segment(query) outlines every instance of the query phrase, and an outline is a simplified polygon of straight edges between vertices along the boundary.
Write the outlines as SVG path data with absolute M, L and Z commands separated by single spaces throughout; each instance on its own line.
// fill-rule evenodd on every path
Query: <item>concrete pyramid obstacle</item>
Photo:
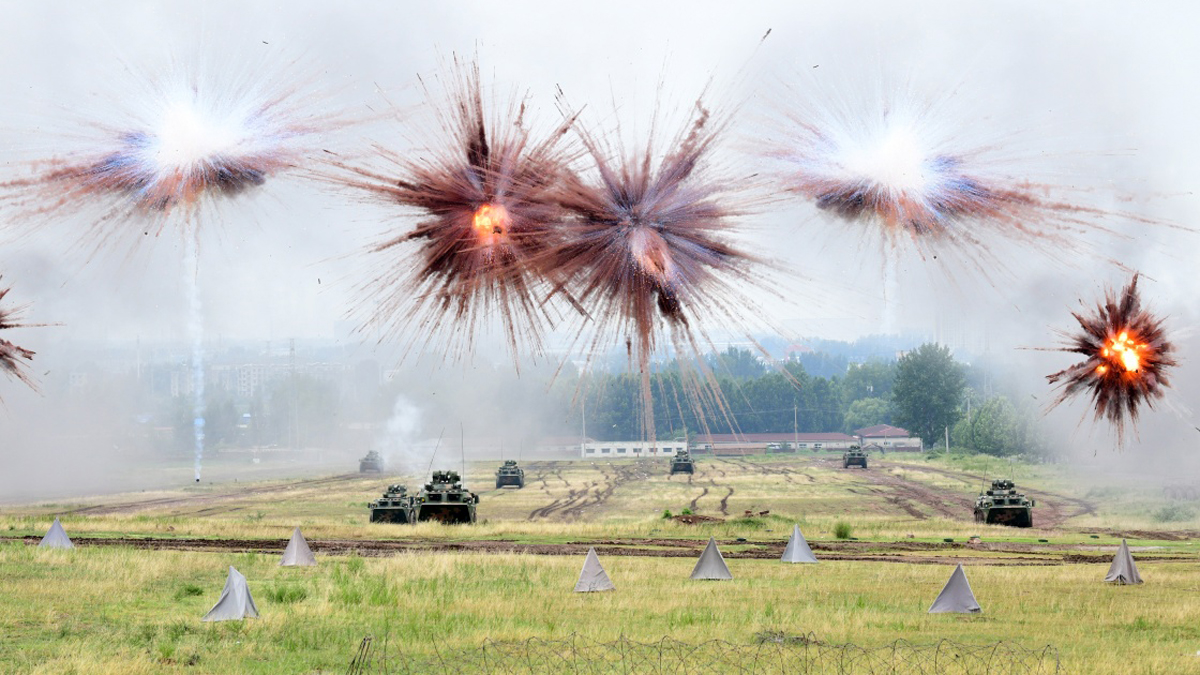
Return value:
M 792 563 L 818 563 L 818 561 L 807 543 L 800 530 L 797 524 L 794 528 L 781 559 L 783 562 Z
M 974 596 L 961 564 L 958 564 L 948 581 L 935 600 L 927 613 L 942 613 L 946 612 L 967 613 L 976 613 L 981 612 L 981 608 Z
M 1115 556 L 1105 579 L 1106 582 L 1114 582 L 1120 584 L 1139 584 L 1143 583 L 1127 545 L 1127 541 L 1123 539 L 1120 548 Z
M 594 548 L 590 547 L 578 580 L 573 592 L 594 592 L 616 590 L 614 586 L 600 562 Z
M 57 516 L 52 525 L 45 536 L 41 539 L 38 545 L 40 547 L 44 547 L 62 549 L 70 549 L 74 548 L 73 544 L 66 533 L 61 524 Z
M 316 566 L 316 562 L 315 557 L 302 534 L 300 529 L 297 525 L 280 561 L 280 566 Z
M 691 574 L 690 578 L 694 580 L 729 580 L 733 578 L 718 548 L 714 538 L 710 537 L 708 544 L 696 564 Z
M 258 612 L 247 585 L 246 578 L 230 565 L 228 577 L 219 599 L 210 611 L 203 617 L 203 621 L 241 620 L 245 618 L 258 618 Z

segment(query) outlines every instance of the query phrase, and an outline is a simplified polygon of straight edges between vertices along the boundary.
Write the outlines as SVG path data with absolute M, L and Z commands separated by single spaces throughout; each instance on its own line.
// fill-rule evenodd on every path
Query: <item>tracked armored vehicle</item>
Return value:
M 501 488 L 505 486 L 515 486 L 518 488 L 523 488 L 525 483 L 524 474 L 524 470 L 520 468 L 515 460 L 505 460 L 503 464 L 496 472 L 496 488 Z
M 974 509 L 974 515 L 976 522 L 1006 525 L 1016 527 L 1033 527 L 1032 509 L 1035 505 L 1035 501 L 1016 491 L 1013 481 L 1006 479 L 992 480 L 991 488 L 978 496 Z
M 672 457 L 670 467 L 670 475 L 674 475 L 680 473 L 694 474 L 695 469 L 693 460 L 687 450 L 682 450 Z
M 414 521 L 437 521 L 448 524 L 459 523 L 476 523 L 476 506 L 479 500 L 477 495 L 463 487 L 458 471 L 434 471 L 430 481 L 426 483 L 413 500 Z
M 384 462 L 382 457 L 376 450 L 370 450 L 365 457 L 360 459 L 360 473 L 381 473 L 384 468 Z
M 868 466 L 867 454 L 860 446 L 852 445 L 843 453 L 843 468 L 848 468 L 852 466 L 859 466 L 866 470 Z
M 402 484 L 393 484 L 384 492 L 382 497 L 369 503 L 370 515 L 370 522 L 413 523 L 412 510 L 412 497 L 408 495 L 406 486 Z

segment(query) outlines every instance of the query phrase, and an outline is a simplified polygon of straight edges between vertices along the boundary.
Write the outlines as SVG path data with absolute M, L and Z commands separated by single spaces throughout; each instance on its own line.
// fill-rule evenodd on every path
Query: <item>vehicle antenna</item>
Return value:
M 465 466 L 465 432 L 463 424 L 460 421 L 460 447 L 462 467 L 462 472 L 461 477 L 465 486 L 465 479 L 466 475 Z
M 431 457 L 429 465 L 427 469 L 426 476 L 430 476 L 431 474 L 432 467 L 438 448 L 440 447 L 440 443 L 444 434 L 444 426 L 439 435 L 439 438 L 436 445 Z

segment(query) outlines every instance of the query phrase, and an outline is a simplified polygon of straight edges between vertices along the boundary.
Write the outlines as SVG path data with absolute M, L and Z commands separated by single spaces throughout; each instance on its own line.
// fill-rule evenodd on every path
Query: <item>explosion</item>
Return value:
M 16 345 L 4 339 L 0 339 L 0 370 L 10 377 L 19 380 L 32 387 L 34 386 L 25 367 L 35 354 L 34 352 Z M 0 307 L 0 330 L 15 328 L 26 325 L 19 322 L 20 308 L 8 308 Z M 11 289 L 7 288 L 0 288 L 0 302 L 2 302 Z
M 547 305 L 546 255 L 561 239 L 560 223 L 564 215 L 554 196 L 568 157 L 561 142 L 571 122 L 570 118 L 548 136 L 537 140 L 525 122 L 525 101 L 512 100 L 504 114 L 488 118 L 477 63 L 467 64 L 454 60 L 454 85 L 446 89 L 447 100 L 434 105 L 441 129 L 432 135 L 441 141 L 425 155 L 411 157 L 377 146 L 378 158 L 391 165 L 387 171 L 343 165 L 353 175 L 334 179 L 390 204 L 414 210 L 419 220 L 413 229 L 376 245 L 373 252 L 393 254 L 367 289 L 378 304 L 363 308 L 373 322 L 392 335 L 412 326 L 424 329 L 424 345 L 445 344 L 446 353 L 470 351 L 479 322 L 497 312 L 515 361 L 521 342 L 540 352 L 542 335 L 552 318 Z M 412 242 L 419 244 L 419 265 L 394 255 L 400 246 Z
M 229 198 L 263 184 L 269 176 L 301 165 L 314 150 L 315 138 L 334 122 L 330 118 L 312 114 L 292 90 L 273 88 L 275 83 L 262 80 L 218 78 L 205 69 L 177 71 L 158 81 L 150 82 L 143 96 L 126 99 L 125 109 L 118 113 L 119 121 L 93 121 L 88 126 L 93 132 L 75 151 L 34 163 L 31 176 L 0 184 L 0 198 L 16 204 L 26 219 L 37 223 L 37 217 L 100 208 L 92 219 L 93 235 L 103 244 L 115 239 L 142 239 L 141 235 L 161 233 L 173 211 L 181 211 L 192 228 L 196 225 L 192 217 L 205 201 Z
M 1029 179 L 1030 169 L 1016 161 L 1016 152 L 1003 152 L 997 144 L 973 144 L 953 126 L 954 118 L 934 105 L 918 103 L 908 92 L 871 100 L 820 108 L 802 103 L 786 111 L 786 142 L 766 148 L 762 153 L 779 161 L 783 189 L 852 224 L 866 226 L 893 248 L 911 243 L 924 258 L 953 251 L 969 260 L 985 275 L 1005 262 L 989 249 L 1006 240 L 1065 261 L 1062 251 L 1080 249 L 1089 233 L 1115 234 L 1104 222 L 1115 214 L 1073 202 L 1062 187 Z M 1121 214 L 1144 224 L 1153 221 Z
M 1068 344 L 1060 350 L 1084 355 L 1086 360 L 1046 377 L 1051 384 L 1058 384 L 1062 391 L 1051 408 L 1084 391 L 1090 392 L 1096 419 L 1107 418 L 1117 429 L 1119 437 L 1123 437 L 1126 423 L 1136 423 L 1141 403 L 1153 407 L 1154 400 L 1164 397 L 1164 388 L 1169 386 L 1165 371 L 1177 364 L 1172 355 L 1173 346 L 1167 339 L 1162 320 L 1141 307 L 1137 274 L 1119 296 L 1109 289 L 1103 304 L 1098 304 L 1093 314 L 1072 313 L 1082 330 L 1068 337 Z
M 670 143 L 663 155 L 657 158 L 650 142 L 642 151 L 630 152 L 608 143 L 591 130 L 579 129 L 579 135 L 596 169 L 592 181 L 574 172 L 564 180 L 561 202 L 574 216 L 565 226 L 566 239 L 554 253 L 552 268 L 562 275 L 580 304 L 588 307 L 590 314 L 578 333 L 592 353 L 622 337 L 640 372 L 644 437 L 656 439 L 650 385 L 650 360 L 666 328 L 677 354 L 699 358 L 698 331 L 703 323 L 719 322 L 722 327 L 735 329 L 745 323 L 742 315 L 756 305 L 740 289 L 757 285 L 758 277 L 749 274 L 757 260 L 730 243 L 738 213 L 733 205 L 738 184 L 712 176 L 705 164 L 725 124 L 715 123 L 701 101 L 697 101 L 687 125 Z M 708 387 L 711 399 L 722 406 L 712 386 Z M 692 386 L 693 404 L 700 392 Z

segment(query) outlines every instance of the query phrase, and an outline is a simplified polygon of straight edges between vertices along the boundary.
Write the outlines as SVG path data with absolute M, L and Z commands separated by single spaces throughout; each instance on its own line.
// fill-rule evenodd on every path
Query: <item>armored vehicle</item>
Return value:
M 360 473 L 379 473 L 383 471 L 384 467 L 384 462 L 382 457 L 376 450 L 370 450 L 366 456 L 360 459 Z
M 520 468 L 515 460 L 505 460 L 503 464 L 496 472 L 496 488 L 500 488 L 506 486 L 515 486 L 522 489 L 525 483 L 524 476 L 524 470 Z
M 843 468 L 848 468 L 852 466 L 860 466 L 865 469 L 868 467 L 867 453 L 859 446 L 852 445 L 843 453 Z
M 477 495 L 463 487 L 459 474 L 455 471 L 434 471 L 430 481 L 425 484 L 413 501 L 414 520 L 418 522 L 432 520 L 448 523 L 476 523 L 476 506 L 479 500 Z
M 388 487 L 381 498 L 369 503 L 370 515 L 370 522 L 413 523 L 412 510 L 412 497 L 408 495 L 406 486 L 402 484 L 393 484 Z
M 1013 481 L 1006 479 L 992 480 L 991 488 L 979 495 L 974 508 L 974 517 L 977 522 L 992 524 L 999 524 L 1017 527 L 1033 527 L 1032 510 L 1036 502 L 1015 491 Z
M 674 475 L 680 473 L 694 474 L 694 462 L 687 450 L 682 450 L 672 457 L 670 467 L 670 475 Z

